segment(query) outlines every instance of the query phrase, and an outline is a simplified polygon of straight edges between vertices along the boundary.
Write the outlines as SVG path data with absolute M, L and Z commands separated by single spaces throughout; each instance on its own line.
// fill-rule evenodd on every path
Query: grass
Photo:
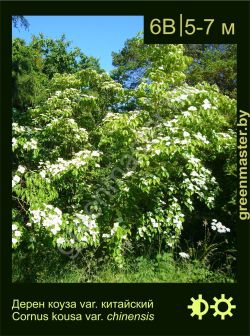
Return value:
M 159 282 L 170 283 L 226 283 L 235 281 L 233 274 L 228 271 L 226 272 L 221 269 L 214 270 L 210 269 L 209 265 L 197 259 L 186 259 L 174 258 L 173 253 L 165 253 L 151 258 L 147 256 L 133 257 L 126 257 L 123 267 L 118 267 L 112 261 L 107 258 L 103 257 L 96 259 L 93 253 L 87 253 L 79 255 L 76 259 L 72 260 L 56 251 L 44 251 L 36 254 L 33 252 L 20 252 L 13 254 L 12 271 L 12 276 L 13 282 L 46 283 L 84 283 L 88 282 L 95 283 L 155 283 Z

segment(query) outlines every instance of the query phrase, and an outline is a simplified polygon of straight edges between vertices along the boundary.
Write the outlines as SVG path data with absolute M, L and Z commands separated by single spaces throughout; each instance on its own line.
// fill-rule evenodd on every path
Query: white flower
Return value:
M 21 232 L 17 230 L 16 232 L 15 230 L 15 235 L 16 237 L 20 237 L 21 236 Z
M 88 227 L 91 229 L 96 227 L 96 223 L 95 220 L 91 220 L 88 224 Z
M 21 173 L 22 175 L 25 171 L 27 169 L 23 166 L 19 165 L 17 171 Z
M 66 240 L 62 237 L 59 237 L 56 242 L 57 242 L 58 245 L 60 245 L 64 243 L 65 241 Z
M 180 229 L 182 228 L 182 222 L 181 221 L 177 221 L 176 224 L 177 228 Z
M 75 243 L 74 239 L 70 239 L 70 243 L 73 244 Z
M 214 197 L 210 196 L 210 198 L 209 196 L 207 200 L 208 202 L 209 203 L 213 203 L 214 201 Z
M 187 99 L 188 96 L 184 94 L 183 94 L 178 97 L 176 98 L 179 100 L 183 100 Z
M 117 229 L 119 226 L 119 222 L 115 222 L 113 227 L 115 228 L 113 229 Z
M 12 180 L 12 188 L 14 188 L 17 183 L 21 180 L 19 176 L 15 175 Z
M 87 242 L 88 240 L 86 236 L 83 236 L 81 239 L 81 241 L 83 241 Z
M 208 99 L 205 99 L 203 103 L 202 107 L 206 110 L 210 108 L 211 108 L 211 104 Z
M 161 150 L 157 149 L 156 151 L 155 149 L 155 152 L 158 156 L 161 152 Z
M 26 226 L 31 227 L 33 225 L 30 223 L 26 223 Z
M 132 175 L 133 175 L 134 172 L 132 171 L 130 171 L 128 172 L 123 175 L 123 178 L 130 177 Z
M 46 174 L 44 170 L 39 173 L 42 178 L 45 178 L 46 176 Z
M 154 218 L 150 218 L 151 222 L 153 226 L 153 227 L 158 228 L 159 226 L 159 225 Z
M 17 142 L 16 138 L 12 138 L 12 146 L 15 147 L 17 143 Z
M 145 236 L 144 235 L 143 230 L 142 228 L 138 228 L 138 232 L 141 237 Z
M 105 238 L 110 238 L 110 235 L 108 234 L 102 234 L 102 237 Z
M 189 259 L 190 257 L 190 255 L 184 252 L 180 252 L 179 254 L 181 258 L 182 257 L 184 259 Z
M 99 155 L 101 154 L 97 151 L 93 151 L 92 154 L 92 156 L 97 157 L 101 156 Z
M 182 112 L 182 114 L 185 118 L 186 117 L 190 116 L 190 113 L 187 111 L 183 111 L 185 112 Z
M 160 142 L 159 139 L 153 139 L 152 142 L 154 144 L 156 144 Z
M 190 111 L 196 111 L 198 109 L 194 106 L 191 106 L 187 109 Z
M 228 228 L 225 226 L 220 222 L 219 222 L 215 219 L 213 219 L 211 225 L 211 229 L 218 232 L 219 233 L 223 233 L 230 232 L 230 228 Z
M 55 207 L 57 208 L 54 208 L 54 211 L 59 215 L 63 214 L 62 213 L 62 212 L 59 208 Z
M 55 235 L 55 234 L 57 234 L 58 231 L 60 231 L 60 228 L 56 227 L 56 228 L 51 229 L 51 232 Z M 58 230 L 59 229 L 59 230 Z
M 13 238 L 12 239 L 12 243 L 15 244 L 17 243 L 17 239 Z
M 19 176 L 16 175 L 13 177 L 13 181 L 17 183 L 21 180 Z
M 18 227 L 16 226 L 18 225 L 12 224 L 12 229 L 13 231 L 17 230 Z
M 190 133 L 186 131 L 184 131 L 183 134 L 184 137 L 189 137 L 190 135 Z

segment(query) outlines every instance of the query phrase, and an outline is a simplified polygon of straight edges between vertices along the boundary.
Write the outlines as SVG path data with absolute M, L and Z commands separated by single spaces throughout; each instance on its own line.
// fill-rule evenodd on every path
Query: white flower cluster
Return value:
M 31 140 L 26 142 L 23 146 L 24 149 L 29 150 L 33 150 L 37 149 L 37 140 L 36 140 L 32 138 Z
M 191 116 L 191 112 L 193 112 L 197 111 L 197 108 L 194 106 L 189 106 L 187 110 L 182 112 L 182 115 L 186 118 Z
M 232 138 L 232 134 L 231 134 L 220 132 L 221 133 L 217 133 L 217 137 L 222 137 L 227 139 L 231 138 L 230 139 Z M 234 138 L 236 138 L 236 136 L 234 133 Z
M 116 222 L 113 223 L 113 227 L 111 229 L 110 234 L 106 233 L 104 233 L 103 232 L 102 237 L 108 239 L 115 235 L 115 233 L 116 233 L 118 229 L 120 224 L 123 220 L 122 218 L 118 218 Z M 121 235 L 120 239 L 125 240 L 127 238 L 127 234 L 124 232 L 126 234 Z
M 14 177 L 12 179 L 12 188 L 14 188 L 21 180 L 21 179 L 18 175 L 14 175 Z
M 196 161 L 194 157 L 192 160 L 192 166 L 193 166 L 188 178 L 187 173 L 183 172 L 184 181 L 183 179 L 182 187 L 191 191 L 192 192 L 191 194 L 197 193 L 195 194 L 199 195 L 202 199 L 205 199 L 206 203 L 208 206 L 212 206 L 214 203 L 215 198 L 213 194 L 211 196 L 211 190 L 214 190 L 214 188 L 217 184 L 216 180 L 212 175 L 211 171 L 202 166 L 201 167 L 200 161 Z M 213 189 L 207 187 L 210 186 L 213 185 Z
M 200 163 L 200 159 L 197 158 L 192 155 L 193 154 L 186 153 L 186 156 L 190 164 L 191 163 L 194 167 L 198 167 Z
M 123 90 L 122 85 L 121 85 L 118 83 L 114 81 L 112 82 L 103 82 L 101 86 L 101 89 L 104 90 L 108 90 L 121 91 Z
M 30 137 L 33 133 L 34 135 L 34 129 L 37 130 L 37 128 L 31 129 L 30 127 L 26 126 L 21 126 L 17 123 L 12 123 L 13 136 L 12 141 L 12 150 L 15 150 L 17 147 L 21 142 L 22 141 L 18 142 L 18 138 L 17 140 L 16 135 L 20 134 L 23 135 L 28 136 Z M 26 141 L 23 145 L 23 149 L 28 150 L 32 150 L 37 149 L 37 140 L 33 138 L 29 139 L 31 140 L 26 140 Z
M 189 108 L 188 106 L 188 111 L 197 111 L 197 108 L 194 106 L 190 106 Z
M 132 176 L 134 173 L 134 171 L 128 171 L 128 172 L 124 174 L 122 178 L 126 178 Z
M 206 137 L 207 136 L 203 135 L 199 132 L 195 134 L 194 133 L 195 138 L 201 141 L 206 144 L 209 144 L 209 142 Z
M 179 252 L 179 256 L 184 259 L 189 259 L 190 257 L 190 255 L 184 252 Z
M 163 152 L 168 148 L 168 156 L 169 154 L 169 147 L 172 145 L 189 145 L 192 141 L 190 133 L 177 127 L 172 127 L 172 125 L 176 123 L 178 119 L 173 119 L 163 123 L 162 125 L 168 128 L 167 133 L 175 133 L 175 136 L 170 134 L 165 136 L 161 133 L 156 137 L 155 135 L 152 140 L 145 140 L 148 136 L 148 138 L 153 136 L 150 134 L 146 134 L 140 130 L 137 133 L 141 139 L 142 145 L 137 147 L 136 149 L 144 154 L 146 150 L 146 152 L 151 152 L 152 156 L 159 155 Z M 172 151 L 175 152 L 175 148 L 173 148 Z M 181 134 L 178 134 L 180 130 Z
M 179 230 L 183 229 L 182 228 L 182 224 L 184 220 L 185 215 L 181 212 L 181 210 L 180 206 L 176 197 L 173 197 L 172 203 L 171 203 L 169 207 L 168 214 L 166 221 L 168 223 L 170 223 Z
M 182 228 L 182 224 L 185 216 L 181 213 L 181 209 L 178 203 L 176 198 L 174 197 L 168 211 L 163 210 L 161 209 L 157 209 L 158 220 L 151 211 L 147 213 L 146 223 L 142 225 L 142 226 L 138 228 L 137 232 L 140 237 L 144 239 L 148 236 L 150 237 L 155 230 L 162 232 L 167 240 L 167 244 L 170 246 L 174 245 L 175 241 L 179 236 Z M 160 203 L 166 204 L 162 200 Z M 159 216 L 161 217 L 159 220 Z M 175 233 L 169 233 L 174 232 Z
M 58 118 L 54 117 L 51 121 L 51 122 L 46 125 L 46 128 L 51 128 L 56 127 L 61 123 L 65 124 L 67 123 L 73 126 L 77 126 L 77 125 L 76 121 L 72 118 L 64 118 L 60 117 Z M 56 111 L 59 112 L 59 110 Z
M 137 110 L 130 112 L 127 113 L 128 117 L 129 115 L 128 121 L 130 121 L 135 120 L 139 115 L 140 117 L 140 111 L 135 111 Z
M 208 99 L 205 99 L 203 103 L 202 107 L 206 110 L 211 108 L 211 104 Z
M 184 94 L 182 94 L 176 97 L 171 99 L 172 102 L 179 102 L 187 99 L 188 95 Z
M 30 210 L 31 218 L 30 216 L 30 221 L 35 224 L 37 224 L 40 226 L 42 226 L 47 229 L 54 235 L 55 235 L 61 230 L 62 220 L 62 211 L 58 208 L 48 204 L 44 204 L 44 208 L 43 210 L 39 209 L 35 210 Z
M 59 96 L 58 94 L 47 99 L 47 102 L 46 102 L 48 106 L 53 108 L 56 109 L 60 107 L 66 107 L 70 108 L 71 106 L 71 100 L 67 97 Z
M 177 102 L 187 101 L 187 98 L 193 98 L 197 95 L 201 93 L 206 93 L 206 90 L 202 89 L 198 89 L 198 88 L 187 85 L 183 85 L 183 86 L 173 90 L 170 92 L 171 96 L 170 101 L 174 103 Z
M 191 115 L 190 112 L 186 111 L 182 112 L 182 115 L 185 117 L 189 117 Z
M 72 222 L 74 223 L 75 227 L 75 235 L 79 241 L 88 243 L 91 239 L 95 242 L 96 242 L 99 234 L 99 229 L 96 220 L 96 215 L 94 214 L 91 215 L 83 214 L 81 210 L 81 212 L 77 213 L 76 212 L 72 218 Z
M 51 122 L 46 125 L 45 128 L 51 132 L 55 132 L 55 128 L 59 128 L 60 130 L 63 126 L 67 133 L 68 133 L 75 139 L 80 139 L 83 141 L 87 141 L 88 139 L 88 133 L 85 128 L 78 127 L 78 125 L 76 121 L 72 118 L 68 118 L 62 117 L 56 118 L 54 117 L 51 121 Z M 58 109 L 57 112 L 59 111 Z
M 189 188 L 189 189 L 194 190 L 200 190 L 201 188 L 205 190 L 207 190 L 207 186 L 206 186 L 208 174 L 210 177 L 211 173 L 211 172 L 205 168 L 203 167 L 201 167 L 199 174 L 198 172 L 193 170 L 190 174 L 191 180 L 187 181 L 190 183 Z M 183 181 L 186 182 L 186 180 Z
M 182 218 L 184 218 L 184 215 L 182 214 L 177 214 L 172 218 L 173 224 L 175 224 L 178 229 L 182 229 Z M 168 217 L 167 222 L 169 219 Z
M 22 174 L 24 174 L 24 173 L 26 170 L 27 169 L 23 166 L 19 165 L 17 171 L 18 172 Z
M 18 175 L 17 174 L 24 174 L 24 173 L 26 170 L 27 169 L 23 166 L 19 165 L 17 171 L 16 171 L 16 175 L 13 176 L 12 181 L 12 188 L 14 188 L 21 180 L 20 176 Z
M 103 120 L 104 122 L 107 121 L 112 121 L 116 119 L 120 119 L 122 116 L 122 115 L 118 113 L 108 112 L 104 118 Z
M 223 233 L 230 232 L 230 228 L 228 228 L 222 224 L 223 223 L 217 221 L 217 219 L 213 219 L 211 223 L 211 226 L 212 230 L 217 231 L 219 233 Z
M 19 230 L 17 225 L 16 224 L 12 224 L 12 244 L 13 248 L 16 247 L 16 246 L 19 242 L 21 238 L 22 234 L 23 233 Z
M 18 145 L 17 140 L 14 136 L 12 139 L 12 150 L 14 150 L 17 146 Z
M 14 133 L 30 133 L 32 131 L 30 127 L 26 126 L 19 125 L 19 124 L 15 122 L 13 123 L 12 124 L 12 129 Z
M 144 233 L 148 232 L 147 231 L 147 228 L 144 226 L 138 228 L 138 233 L 140 237 L 144 237 Z
M 39 168 L 42 168 L 41 172 L 40 170 L 40 175 L 44 178 L 49 174 L 54 176 L 61 173 L 65 173 L 66 172 L 74 167 L 78 168 L 84 166 L 92 159 L 101 155 L 101 152 L 97 151 L 84 150 L 75 154 L 71 160 L 65 160 L 62 158 L 58 158 L 56 162 L 57 163 L 52 164 L 48 161 L 44 162 L 40 162 Z
M 84 97 L 86 99 L 91 100 L 95 100 L 98 98 L 92 95 L 81 94 L 81 97 Z

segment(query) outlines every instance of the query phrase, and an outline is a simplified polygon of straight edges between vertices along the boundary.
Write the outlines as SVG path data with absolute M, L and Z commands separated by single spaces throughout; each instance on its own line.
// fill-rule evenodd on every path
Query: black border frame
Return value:
M 249 80 L 250 38 L 249 25 L 250 17 L 249 13 L 250 7 L 249 1 L 220 1 L 216 2 L 202 1 L 162 1 L 61 1 L 59 5 L 58 1 L 13 1 L 0 3 L 1 17 L 1 38 L 0 42 L 1 50 L 1 132 L 1 239 L 1 281 L 2 335 L 132 335 L 250 335 L 249 315 L 250 291 L 249 287 L 250 273 L 249 222 L 238 220 L 239 225 L 238 236 L 239 246 L 238 269 L 238 282 L 233 284 L 116 284 L 11 284 L 11 199 L 11 121 L 11 15 L 138 15 L 148 17 L 153 13 L 156 17 L 167 13 L 168 17 L 175 11 L 190 12 L 193 17 L 203 17 L 207 10 L 219 17 L 225 17 L 230 14 L 237 24 L 239 31 L 236 41 L 228 39 L 228 43 L 238 43 L 238 109 L 250 112 L 249 95 L 250 89 Z M 93 324 L 85 322 L 12 322 L 11 317 L 12 300 L 17 298 L 26 301 L 33 300 L 38 301 L 55 300 L 92 300 L 99 299 L 104 301 L 135 300 L 141 301 L 154 300 L 154 307 L 153 312 L 157 319 L 153 322 L 118 322 L 112 323 L 104 322 Z M 186 307 L 190 302 L 190 297 L 197 297 L 200 293 L 211 303 L 214 296 L 220 297 L 221 293 L 225 293 L 227 298 L 232 296 L 237 306 L 237 310 L 232 318 L 224 321 L 208 316 L 201 321 L 190 317 L 189 312 Z M 191 43 L 178 38 L 176 43 Z M 212 43 L 218 36 L 207 41 Z

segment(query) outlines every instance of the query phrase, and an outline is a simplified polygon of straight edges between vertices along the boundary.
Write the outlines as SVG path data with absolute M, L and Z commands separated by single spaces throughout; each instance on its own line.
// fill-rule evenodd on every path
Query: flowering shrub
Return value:
M 102 246 L 118 264 L 122 265 L 124 252 L 128 244 L 134 247 L 141 245 L 167 249 L 172 248 L 179 242 L 184 225 L 190 224 L 190 219 L 197 215 L 202 221 L 205 217 L 213 218 L 213 214 L 223 217 L 227 209 L 217 205 L 217 200 L 224 197 L 223 182 L 226 175 L 233 179 L 235 172 L 234 154 L 236 146 L 235 120 L 236 102 L 220 93 L 217 87 L 202 83 L 194 87 L 186 85 L 184 71 L 191 60 L 183 56 L 182 45 L 152 45 L 146 51 L 154 55 L 154 61 L 148 69 L 141 84 L 135 90 L 125 90 L 106 73 L 99 73 L 91 69 L 82 70 L 73 74 L 55 74 L 50 83 L 50 90 L 43 104 L 30 108 L 25 118 L 13 120 L 13 134 L 12 145 L 14 158 L 13 163 L 13 215 L 12 238 L 13 248 L 20 248 L 23 242 L 35 248 L 41 244 L 67 249 L 78 249 Z M 137 107 L 135 111 L 119 112 L 133 98 Z M 230 230 L 214 220 L 211 227 L 219 232 Z M 225 202 L 234 202 L 232 191 Z M 216 166 L 218 161 L 223 161 L 221 167 Z M 189 258 L 183 252 L 181 258 Z

